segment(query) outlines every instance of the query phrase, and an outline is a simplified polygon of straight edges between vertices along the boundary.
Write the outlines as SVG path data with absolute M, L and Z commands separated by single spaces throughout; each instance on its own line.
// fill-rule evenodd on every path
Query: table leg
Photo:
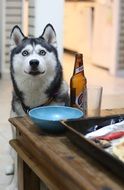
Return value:
M 40 190 L 40 179 L 38 177 L 30 168 L 19 156 L 18 158 L 18 182 L 19 190 Z

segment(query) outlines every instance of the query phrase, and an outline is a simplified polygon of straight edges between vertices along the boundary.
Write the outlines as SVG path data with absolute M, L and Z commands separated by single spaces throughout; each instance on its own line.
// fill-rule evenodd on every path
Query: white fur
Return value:
M 30 49 L 30 56 L 26 57 L 26 58 L 21 55 L 23 54 L 19 53 L 19 54 L 14 56 L 13 64 L 14 70 L 14 77 L 18 85 L 19 89 L 24 92 L 25 96 L 25 104 L 31 106 L 29 107 L 34 107 L 41 104 L 45 103 L 47 98 L 44 92 L 48 87 L 52 81 L 56 73 L 55 69 L 56 65 L 56 62 L 54 54 L 52 53 L 47 52 L 45 56 L 44 57 L 40 56 L 36 53 L 40 47 L 38 44 L 36 47 L 32 48 L 32 46 L 28 46 L 24 49 Z M 31 59 L 35 59 L 39 60 L 39 65 L 38 70 L 42 72 L 43 71 L 45 71 L 45 73 L 41 74 L 36 77 L 31 78 L 33 77 L 29 74 L 31 68 L 29 63 Z M 38 98 L 42 96 L 42 100 Z

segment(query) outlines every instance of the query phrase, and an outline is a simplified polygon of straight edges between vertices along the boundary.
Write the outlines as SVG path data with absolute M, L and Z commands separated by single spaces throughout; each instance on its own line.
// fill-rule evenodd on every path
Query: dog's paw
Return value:
M 7 165 L 5 169 L 5 174 L 8 175 L 13 175 L 14 173 L 14 164 L 9 164 L 11 165 Z

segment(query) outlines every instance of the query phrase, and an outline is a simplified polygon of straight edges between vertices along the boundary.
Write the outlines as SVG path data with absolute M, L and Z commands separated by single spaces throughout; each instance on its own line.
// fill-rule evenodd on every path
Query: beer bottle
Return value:
M 70 106 L 75 107 L 77 107 L 81 109 L 84 113 L 85 116 L 87 112 L 87 82 L 86 78 L 84 74 L 83 59 L 83 55 L 80 53 L 76 53 L 75 58 L 75 62 L 73 74 L 70 80 Z

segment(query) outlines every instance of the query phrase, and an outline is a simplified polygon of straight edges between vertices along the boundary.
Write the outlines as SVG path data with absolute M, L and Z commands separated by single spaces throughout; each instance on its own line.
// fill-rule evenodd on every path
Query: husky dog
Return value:
M 11 35 L 11 63 L 10 70 L 13 87 L 12 107 L 11 112 L 11 117 L 16 116 L 21 116 L 26 115 L 27 111 L 35 107 L 55 104 L 58 105 L 68 105 L 69 103 L 68 87 L 63 79 L 63 73 L 62 66 L 59 61 L 57 49 L 56 34 L 54 29 L 52 25 L 48 24 L 45 28 L 41 36 L 37 38 L 31 37 L 30 38 L 25 36 L 24 35 L 19 27 L 15 26 L 12 30 Z M 8 186 L 7 190 L 16 190 L 17 188 L 16 170 L 14 176 L 12 183 Z

